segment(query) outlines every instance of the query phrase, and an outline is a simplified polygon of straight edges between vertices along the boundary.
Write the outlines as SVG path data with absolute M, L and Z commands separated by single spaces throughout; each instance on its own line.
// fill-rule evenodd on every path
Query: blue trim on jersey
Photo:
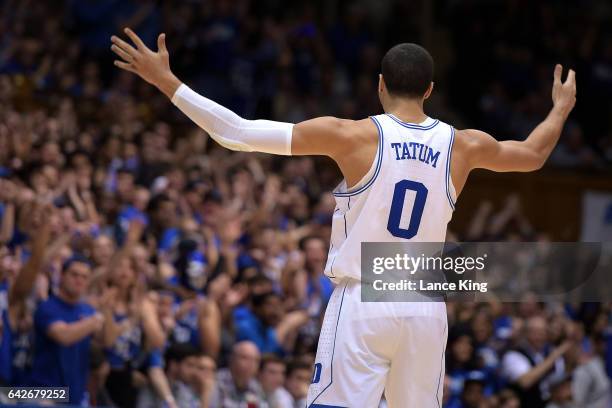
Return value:
M 451 194 L 449 189 L 450 181 L 450 165 L 452 157 L 452 150 L 454 141 L 455 131 L 454 127 L 451 125 L 451 135 L 449 148 L 447 153 L 446 174 L 446 193 L 452 210 L 455 211 L 455 203 L 453 202 Z
M 344 214 L 343 213 L 344 220 L 345 238 L 348 238 L 347 227 L 346 213 L 350 210 L 350 195 L 348 198 L 348 207 Z
M 331 263 L 330 268 L 330 275 L 332 275 L 328 277 L 333 278 L 337 277 L 333 274 L 333 267 L 335 260 L 337 256 L 337 255 L 338 254 L 334 255 L 334 258 Z M 330 253 L 333 249 L 333 243 L 331 243 Z
M 346 289 L 348 285 L 348 281 L 347 281 L 343 290 L 341 299 L 341 303 L 339 308 L 334 337 L 332 353 L 330 364 L 330 383 L 314 398 L 312 403 L 307 408 L 325 407 L 327 405 L 314 404 L 317 399 L 333 384 L 333 360 L 335 352 L 335 346 L 338 329 L 339 320 L 340 320 L 342 306 Z
M 440 371 L 438 384 L 436 390 L 436 397 L 435 397 L 438 407 L 438 408 L 442 408 L 441 407 L 440 401 L 438 397 L 442 376 L 444 360 L 444 358 L 446 347 L 446 343 L 445 341 L 445 346 L 442 351 Z M 446 334 L 448 327 L 448 321 L 445 326 L 444 334 L 446 335 Z
M 308 408 L 348 408 L 346 407 L 333 405 L 319 404 L 314 404 L 316 405 L 312 405 Z
M 411 123 L 404 122 L 392 114 L 385 114 L 388 116 L 392 119 L 397 123 L 404 127 L 417 130 L 429 130 L 435 127 L 439 122 L 440 121 L 436 119 L 432 124 L 425 126 L 423 126 Z
M 364 191 L 371 186 L 378 176 L 380 172 L 382 166 L 382 162 L 384 147 L 384 140 L 383 131 L 379 121 L 373 116 L 369 118 L 374 122 L 377 127 L 379 135 L 379 143 L 377 151 L 378 157 L 376 168 L 375 172 L 371 179 L 364 185 L 360 188 L 354 191 L 340 192 L 334 192 L 333 195 L 337 197 L 348 197 L 359 194 Z

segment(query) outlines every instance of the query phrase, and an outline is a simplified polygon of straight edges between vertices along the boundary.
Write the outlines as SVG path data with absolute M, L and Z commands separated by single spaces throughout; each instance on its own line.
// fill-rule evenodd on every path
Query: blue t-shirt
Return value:
M 84 400 L 89 369 L 89 354 L 91 335 L 87 336 L 79 341 L 69 346 L 63 346 L 48 337 L 47 332 L 51 324 L 62 321 L 66 323 L 73 323 L 91 316 L 95 313 L 95 309 L 87 303 L 81 302 L 75 304 L 67 303 L 55 295 L 51 295 L 48 300 L 39 303 L 34 315 L 35 339 L 35 351 L 32 368 L 32 386 L 69 387 L 71 404 L 81 404 Z
M 284 351 L 282 347 L 278 342 L 276 336 L 276 332 L 274 328 L 269 326 L 265 326 L 249 309 L 241 309 L 239 314 L 234 314 L 234 323 L 236 331 L 236 342 L 247 340 L 256 344 L 261 353 L 273 353 L 279 355 L 284 355 Z

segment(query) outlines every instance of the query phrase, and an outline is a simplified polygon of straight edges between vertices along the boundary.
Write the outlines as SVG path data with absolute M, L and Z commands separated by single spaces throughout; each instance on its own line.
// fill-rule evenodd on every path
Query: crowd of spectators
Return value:
M 329 192 L 340 179 L 335 166 L 320 158 L 281 158 L 264 155 L 231 153 L 219 147 L 181 115 L 159 92 L 136 78 L 113 67 L 109 38 L 129 25 L 152 46 L 158 32 L 166 32 L 173 70 L 191 86 L 247 117 L 295 121 L 325 114 L 357 119 L 380 111 L 376 91 L 380 58 L 387 46 L 400 41 L 421 41 L 424 2 L 333 2 L 231 1 L 78 0 L 59 2 L 0 0 L 0 382 L 5 385 L 70 386 L 70 403 L 124 407 L 304 407 L 322 315 L 334 286 L 323 274 L 335 201 Z M 453 41 L 434 47 L 453 61 L 438 71 L 436 92 L 429 109 L 430 115 L 485 128 L 502 138 L 524 136 L 547 111 L 552 64 L 558 60 L 578 67 L 579 99 L 596 98 L 597 102 L 578 110 L 552 159 L 559 166 L 605 167 L 612 158 L 610 98 L 600 98 L 612 89 L 612 44 L 605 30 L 611 11 L 605 1 L 576 2 L 476 1 L 437 1 L 430 28 L 444 24 Z M 598 407 L 608 398 L 612 358 L 607 331 L 610 304 L 543 305 L 527 294 L 523 303 L 449 303 L 449 333 L 444 397 L 446 408 L 529 407 Z M 454 231 L 458 240 L 547 240 L 547 235 L 534 231 L 521 212 L 519 199 L 510 198 L 502 210 L 482 202 L 468 231 Z

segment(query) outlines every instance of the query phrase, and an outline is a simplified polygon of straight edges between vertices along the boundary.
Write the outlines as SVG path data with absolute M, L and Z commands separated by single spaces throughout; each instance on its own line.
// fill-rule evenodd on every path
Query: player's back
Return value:
M 345 180 L 333 191 L 337 204 L 334 213 L 330 249 L 325 272 L 331 279 L 337 282 L 346 277 L 360 280 L 361 242 L 444 242 L 448 223 L 454 209 L 455 194 L 450 177 L 450 164 L 454 132 L 453 127 L 430 117 L 420 124 L 405 123 L 389 113 L 371 117 L 378 130 L 379 139 L 377 152 L 371 168 L 361 181 L 347 191 Z

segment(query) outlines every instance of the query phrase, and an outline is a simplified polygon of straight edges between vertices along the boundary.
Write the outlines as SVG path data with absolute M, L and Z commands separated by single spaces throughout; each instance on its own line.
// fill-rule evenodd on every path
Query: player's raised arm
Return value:
M 527 172 L 536 170 L 542 167 L 548 158 L 558 141 L 565 122 L 576 102 L 576 91 L 575 72 L 570 69 L 565 83 L 561 81 L 562 65 L 556 65 L 554 72 L 554 80 L 552 92 L 553 107 L 546 119 L 538 125 L 524 141 L 498 141 L 485 132 L 470 129 L 457 132 L 457 145 L 470 168 L 482 168 L 500 172 L 509 172 L 514 171 Z
M 170 70 L 169 55 L 165 42 L 165 33 L 158 36 L 158 52 L 151 51 L 132 30 L 126 28 L 125 32 L 134 45 L 130 44 L 116 36 L 111 37 L 112 44 L 111 48 L 121 59 L 114 62 L 116 66 L 136 74 L 159 89 L 184 113 L 200 127 L 208 132 L 213 139 L 228 149 L 242 151 L 255 151 L 283 155 L 325 155 L 333 157 L 342 150 L 349 148 L 348 142 L 353 121 L 327 117 L 323 117 L 305 121 L 296 125 L 288 123 L 265 120 L 249 120 L 242 118 L 230 110 L 197 93 L 181 82 Z

